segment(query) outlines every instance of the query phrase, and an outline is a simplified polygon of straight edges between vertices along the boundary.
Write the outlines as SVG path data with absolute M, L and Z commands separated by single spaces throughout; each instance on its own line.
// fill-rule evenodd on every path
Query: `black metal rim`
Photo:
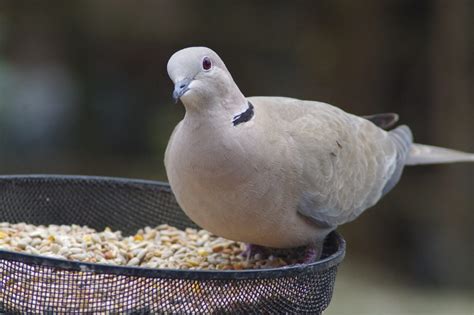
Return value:
M 295 276 L 296 275 L 323 271 L 338 265 L 343 259 L 345 255 L 346 243 L 340 234 L 334 231 L 328 236 L 336 242 L 337 246 L 337 251 L 328 257 L 310 264 L 299 264 L 281 268 L 241 270 L 192 270 L 170 269 L 156 269 L 137 267 L 120 266 L 92 263 L 87 263 L 20 253 L 2 250 L 0 250 L 0 259 L 30 264 L 59 268 L 65 270 L 89 272 L 112 274 L 127 276 L 147 277 L 158 278 L 199 280 L 226 279 L 251 279 L 285 277 Z M 103 181 L 139 187 L 148 186 L 158 187 L 167 191 L 172 191 L 167 183 L 158 181 L 112 177 L 73 175 L 50 175 L 36 174 L 34 175 L 10 175 L 0 176 L 0 182 L 4 181 L 19 180 L 47 180 L 82 181 Z

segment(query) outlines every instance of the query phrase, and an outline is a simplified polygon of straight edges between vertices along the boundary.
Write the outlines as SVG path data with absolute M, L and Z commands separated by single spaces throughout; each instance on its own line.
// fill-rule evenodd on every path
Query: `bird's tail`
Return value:
M 411 147 L 405 163 L 405 165 L 433 164 L 449 163 L 462 162 L 474 162 L 474 154 L 463 152 L 445 148 L 428 145 L 420 144 L 413 143 Z

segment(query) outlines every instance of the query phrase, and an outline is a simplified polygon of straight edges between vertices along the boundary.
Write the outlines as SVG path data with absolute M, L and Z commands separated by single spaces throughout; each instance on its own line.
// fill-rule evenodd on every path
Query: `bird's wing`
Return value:
M 402 173 L 405 166 L 408 155 L 413 142 L 413 137 L 411 131 L 408 126 L 402 125 L 393 130 L 389 132 L 389 136 L 395 146 L 396 150 L 396 156 L 394 172 L 389 178 L 384 187 L 382 192 L 382 196 L 389 192 L 396 185 L 400 179 Z
M 297 207 L 299 213 L 320 225 L 334 227 L 352 220 L 379 200 L 387 183 L 397 168 L 397 147 L 391 135 L 367 120 L 347 113 L 336 107 L 324 103 L 274 97 L 252 98 L 254 103 L 266 108 L 266 113 L 272 117 L 273 124 L 282 132 L 281 137 L 291 137 L 295 145 L 295 154 L 303 163 L 301 177 L 295 185 L 299 186 L 297 190 L 300 194 Z
M 379 113 L 381 114 L 376 114 L 363 116 L 361 117 L 370 121 L 379 127 L 386 130 L 391 128 L 398 122 L 399 118 L 398 114 L 394 113 Z

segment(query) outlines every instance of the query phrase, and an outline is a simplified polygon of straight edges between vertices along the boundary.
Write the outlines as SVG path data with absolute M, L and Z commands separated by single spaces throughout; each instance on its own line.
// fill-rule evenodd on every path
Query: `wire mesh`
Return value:
M 322 260 L 309 265 L 299 265 L 276 269 L 231 271 L 198 271 L 153 269 L 104 265 L 49 258 L 0 250 L 0 312 L 23 314 L 63 314 L 67 313 L 84 314 L 100 314 L 213 313 L 217 314 L 226 313 L 246 314 L 253 313 L 320 313 L 330 304 L 338 265 L 343 259 L 345 248 L 344 240 L 336 233 L 331 233 L 326 242 Z M 87 225 L 98 230 L 108 227 L 132 234 L 139 228 L 166 223 L 180 228 L 195 227 L 178 206 L 168 185 L 160 182 L 98 177 L 72 176 L 0 176 L 0 221 L 13 223 L 24 222 L 31 224 L 70 224 Z

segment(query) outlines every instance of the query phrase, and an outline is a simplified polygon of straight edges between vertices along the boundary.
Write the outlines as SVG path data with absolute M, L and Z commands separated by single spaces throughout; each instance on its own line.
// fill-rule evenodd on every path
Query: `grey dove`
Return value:
M 324 237 L 339 226 L 355 219 L 366 209 L 374 205 L 398 183 L 405 165 L 474 161 L 474 155 L 448 149 L 414 143 L 410 129 L 403 125 L 389 131 L 382 129 L 392 127 L 399 117 L 393 113 L 361 117 L 350 114 L 334 106 L 320 102 L 281 97 L 244 97 L 220 57 L 211 49 L 203 47 L 191 47 L 176 52 L 170 59 L 167 66 L 168 73 L 175 86 L 173 96 L 176 101 L 180 98 L 186 109 L 184 118 L 174 129 L 165 152 L 165 166 L 170 185 L 180 206 L 195 223 L 215 234 L 229 239 L 272 248 L 286 248 L 307 246 L 307 261 L 313 261 L 320 256 Z

